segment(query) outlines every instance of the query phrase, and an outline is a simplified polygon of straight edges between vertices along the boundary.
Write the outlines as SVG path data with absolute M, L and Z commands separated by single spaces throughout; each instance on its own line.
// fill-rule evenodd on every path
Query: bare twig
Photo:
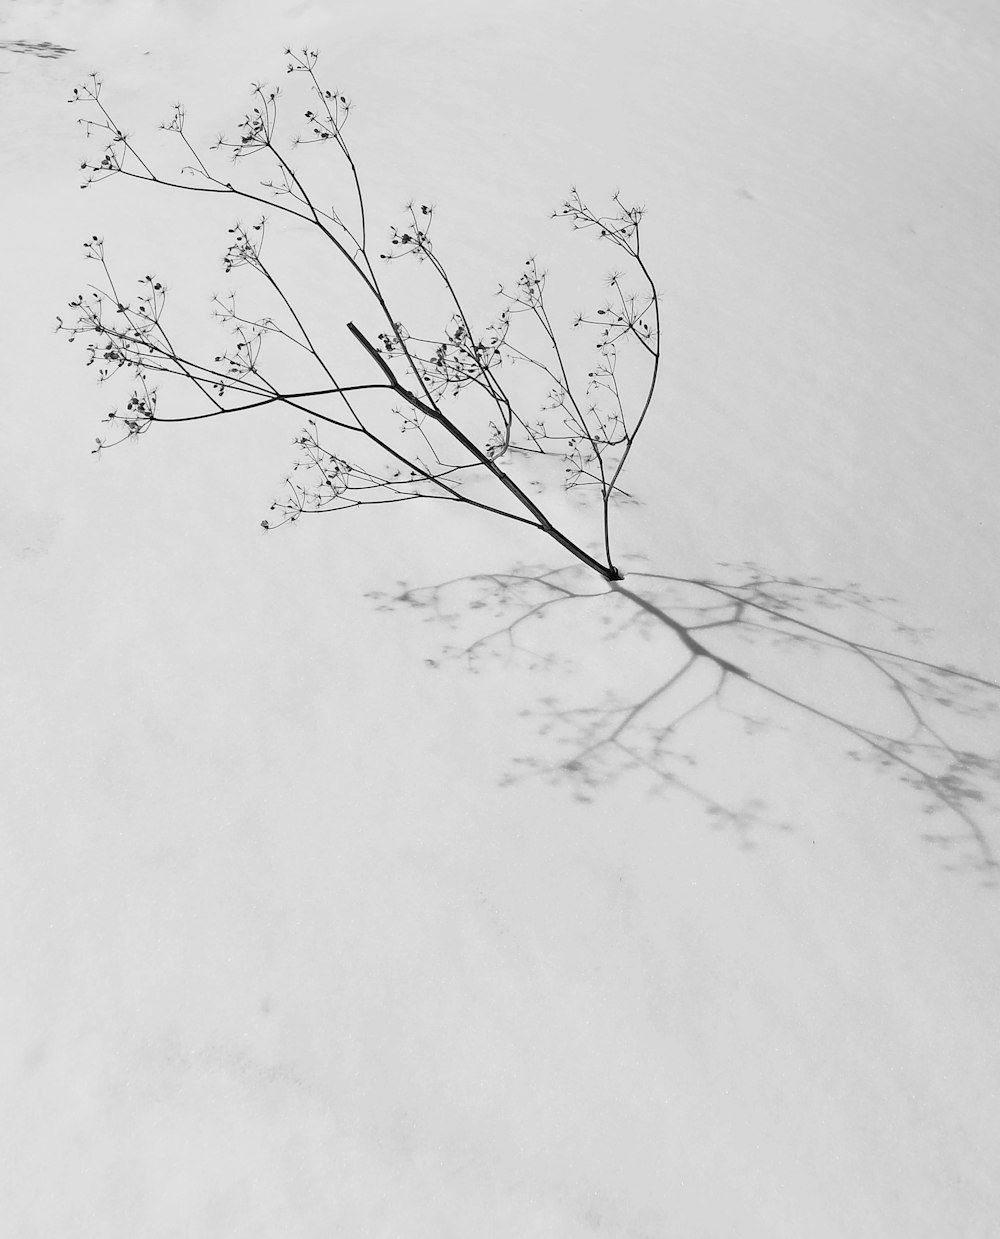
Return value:
M 83 163 L 85 187 L 118 175 L 168 191 L 227 196 L 292 218 L 311 229 L 317 241 L 356 280 L 362 304 L 386 325 L 375 339 L 351 320 L 345 329 L 377 368 L 380 382 L 343 375 L 275 265 L 262 257 L 268 216 L 231 228 L 224 270 L 246 269 L 261 279 L 277 305 L 277 313 L 257 317 L 238 310 L 235 294 L 214 299 L 216 316 L 232 333 L 233 345 L 211 358 L 186 354 L 166 328 L 166 289 L 151 274 L 144 277 L 139 297 L 131 300 L 117 289 L 99 237 L 87 241 L 87 256 L 99 263 L 105 281 L 74 298 L 75 323 L 58 325 L 73 338 L 88 337 L 88 364 L 98 363 L 101 382 L 124 370 L 135 383 L 126 411 L 108 414 L 119 437 L 97 440 L 97 451 L 148 432 L 153 423 L 189 423 L 261 409 L 305 412 L 308 428 L 294 441 L 301 454 L 285 496 L 271 507 L 281 518 L 262 522 L 265 528 L 349 507 L 419 498 L 448 500 L 535 528 L 607 582 L 624 579 L 613 558 L 610 513 L 622 469 L 652 401 L 659 361 L 659 322 L 656 290 L 639 252 L 640 210 L 614 197 L 614 213 L 599 217 L 574 190 L 557 213 L 578 229 L 594 230 L 624 253 L 640 275 L 642 294 L 626 293 L 619 273 L 609 277 L 616 299 L 575 324 L 596 331 L 597 361 L 580 381 L 572 376 L 569 355 L 545 304 L 543 275 L 530 259 L 512 293 L 500 286 L 505 305 L 495 323 L 477 331 L 449 270 L 430 241 L 434 208 L 410 204 L 407 225 L 391 229 L 384 262 L 410 257 L 425 263 L 448 297 L 453 316 L 442 334 L 413 335 L 390 304 L 369 246 L 368 212 L 357 162 L 344 135 L 352 107 L 344 93 L 322 86 L 315 72 L 318 53 L 288 51 L 287 73 L 302 76 L 312 105 L 302 112 L 308 132 L 285 137 L 281 120 L 281 91 L 256 83 L 234 138 L 220 137 L 213 147 L 238 165 L 258 159 L 271 173 L 250 184 L 229 178 L 188 138 L 186 109 L 179 103 L 161 129 L 179 141 L 185 162 L 175 171 L 165 171 L 123 130 L 102 99 L 103 84 L 96 74 L 74 91 L 71 102 L 86 107 L 85 130 L 106 142 L 100 158 Z M 529 491 L 538 487 L 530 463 L 541 456 L 563 460 L 566 486 L 597 486 L 601 498 L 600 557 L 555 522 Z M 324 145 L 340 159 L 353 206 L 326 209 L 303 171 L 292 162 L 292 151 Z M 634 414 L 627 408 L 617 376 L 618 352 L 630 342 L 650 364 L 644 394 Z M 499 372 L 526 362 L 553 384 L 542 410 L 529 411 Z M 210 407 L 167 416 L 161 413 L 155 379 L 179 380 Z M 268 347 L 295 351 L 303 379 L 289 390 L 265 364 Z M 513 319 L 524 313 L 540 334 L 536 341 L 514 342 Z M 322 422 L 343 440 L 327 448 L 313 432 Z M 452 411 L 455 396 L 475 397 L 460 420 Z M 384 399 L 395 420 L 386 424 Z

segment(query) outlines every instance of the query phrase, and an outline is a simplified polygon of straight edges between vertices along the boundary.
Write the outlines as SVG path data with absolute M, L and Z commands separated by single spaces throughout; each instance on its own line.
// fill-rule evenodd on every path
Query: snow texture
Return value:
M 684 703 L 659 700 L 636 718 L 627 749 L 586 739 L 668 678 L 683 653 L 673 636 L 582 576 L 566 577 L 591 595 L 504 632 L 525 602 L 497 581 L 569 568 L 551 543 L 443 504 L 346 513 L 265 535 L 258 525 L 292 459 L 293 418 L 166 429 L 96 458 L 89 453 L 111 400 L 52 325 L 87 277 L 81 242 L 104 235 L 120 270 L 166 278 L 187 331 L 206 331 L 231 213 L 118 182 L 78 191 L 85 140 L 66 98 L 89 71 L 100 71 L 117 113 L 152 145 L 178 99 L 205 140 L 237 120 L 253 79 L 283 80 L 285 45 L 318 47 L 324 73 L 353 98 L 352 140 L 379 227 L 411 197 L 438 205 L 437 239 L 476 314 L 534 252 L 571 313 L 599 288 L 607 255 L 546 218 L 574 183 L 592 201 L 617 190 L 646 204 L 645 254 L 663 293 L 665 372 L 615 526 L 627 585 L 683 619 L 706 598 L 655 576 L 747 580 L 748 562 L 786 585 L 808 623 L 982 677 L 979 687 L 945 676 L 932 719 L 958 746 L 995 760 L 998 582 L 1000 11 L 985 0 L 527 0 L 337 5 L 311 0 L 20 0 L 0 6 L 0 148 L 4 185 L 2 572 L 4 814 L 0 890 L 3 1009 L 2 1229 L 18 1239 L 265 1239 L 696 1239 L 988 1239 L 1000 1218 L 1000 979 L 995 766 L 965 767 L 962 800 L 980 835 L 921 787 L 849 755 L 851 737 L 797 700 L 873 727 L 898 723 L 899 701 L 856 652 L 773 643 L 765 629 L 700 634 L 793 701 L 735 680 L 676 735 L 663 729 Z M 352 303 L 335 270 L 315 265 L 289 273 L 308 305 L 346 322 Z M 551 488 L 546 501 L 582 538 L 594 538 L 587 507 Z M 416 319 L 422 308 L 416 274 L 401 286 Z

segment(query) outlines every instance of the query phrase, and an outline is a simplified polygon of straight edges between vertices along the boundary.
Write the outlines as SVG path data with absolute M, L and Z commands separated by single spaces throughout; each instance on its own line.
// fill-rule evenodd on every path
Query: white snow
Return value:
M 89 451 L 114 400 L 52 326 L 87 278 L 81 242 L 102 234 L 117 269 L 167 279 L 187 333 L 201 332 L 232 213 L 116 182 L 78 190 L 85 140 L 65 99 L 95 69 L 115 110 L 153 148 L 177 99 L 206 139 L 238 120 L 252 79 L 284 80 L 284 45 L 319 47 L 323 73 L 354 99 L 351 138 L 378 223 L 394 222 L 408 197 L 437 203 L 437 242 L 475 311 L 536 252 L 569 312 L 596 293 L 610 255 L 546 217 L 573 183 L 594 203 L 616 189 L 648 206 L 643 245 L 663 295 L 665 378 L 626 483 L 642 504 L 619 512 L 617 555 L 627 571 L 702 576 L 739 561 L 897 598 L 890 614 L 929 633 L 919 646 L 852 607 L 811 617 L 840 631 L 997 679 L 998 416 L 1000 13 L 984 0 L 653 0 L 337 5 L 302 0 L 23 0 L 0 9 L 0 157 L 4 174 L 3 449 L 0 497 L 3 795 L 0 931 L 4 1068 L 0 1166 L 5 1234 L 32 1239 L 370 1236 L 374 1239 L 752 1239 L 988 1239 L 1000 1218 L 999 890 L 960 865 L 970 850 L 926 842 L 925 797 L 844 756 L 843 738 L 821 722 L 736 684 L 729 703 L 773 727 L 747 735 L 730 714 L 702 711 L 684 741 L 700 798 L 626 771 L 576 798 L 571 780 L 504 779 L 523 757 L 559 761 L 559 728 L 542 735 L 546 698 L 577 708 L 651 691 L 678 662 L 669 633 L 609 635 L 626 611 L 602 597 L 533 625 L 523 643 L 563 661 L 550 669 L 497 649 L 474 673 L 441 647 L 472 642 L 499 624 L 469 586 L 442 595 L 456 625 L 366 596 L 529 563 L 560 568 L 558 548 L 469 512 L 422 505 L 345 513 L 264 536 L 258 525 L 292 460 L 293 418 L 159 430 L 97 459 Z M 719 648 L 844 711 L 889 711 L 856 660 L 804 659 L 718 636 Z M 294 274 L 308 304 L 337 325 L 353 312 L 344 278 L 317 266 Z M 943 724 L 984 753 L 996 752 L 996 722 L 942 712 Z M 545 501 L 585 538 L 596 537 L 586 509 L 554 492 Z M 16 39 L 73 49 L 48 58 L 2 46 Z M 719 829 L 705 799 L 750 813 Z M 399 276 L 413 318 L 424 312 L 414 276 Z M 989 798 L 977 818 L 995 849 L 1000 833 Z

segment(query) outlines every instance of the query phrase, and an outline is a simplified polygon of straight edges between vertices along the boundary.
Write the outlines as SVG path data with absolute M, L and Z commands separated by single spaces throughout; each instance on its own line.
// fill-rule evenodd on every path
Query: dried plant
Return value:
M 104 143 L 100 157 L 83 161 L 84 188 L 116 176 L 187 195 L 208 195 L 262 211 L 252 224 L 233 223 L 222 264 L 226 275 L 246 269 L 272 301 L 269 314 L 245 312 L 235 292 L 213 298 L 213 312 L 229 334 L 223 350 L 197 356 L 182 346 L 168 320 L 166 285 L 148 272 L 127 288 L 112 272 L 101 237 L 87 239 L 84 253 L 102 275 L 70 302 L 75 317 L 58 328 L 83 339 L 101 383 L 125 375 L 132 387 L 124 408 L 111 410 L 95 451 L 139 438 L 160 424 L 187 424 L 261 410 L 292 412 L 305 422 L 293 441 L 298 456 L 263 528 L 370 504 L 441 500 L 537 530 L 579 562 L 562 568 L 481 575 L 473 606 L 520 612 L 464 649 L 473 661 L 503 638 L 514 652 L 523 622 L 594 593 L 578 583 L 580 573 L 598 574 L 610 609 L 627 606 L 631 622 L 669 633 L 679 655 L 633 698 L 619 692 L 599 702 L 565 706 L 553 697 L 542 700 L 545 726 L 569 752 L 561 762 L 527 761 L 530 772 L 572 780 L 583 797 L 626 770 L 641 770 L 697 796 L 717 820 L 758 823 L 762 805 L 732 809 L 682 776 L 685 757 L 679 738 L 686 724 L 710 708 L 727 711 L 737 689 L 807 716 L 922 793 L 927 812 L 947 812 L 962 828 L 939 838 L 963 851 L 961 862 L 992 874 L 998 869 L 988 833 L 978 814 L 1000 780 L 996 755 L 947 739 L 940 716 L 991 711 L 995 684 L 964 671 L 840 634 L 817 614 L 830 605 L 870 613 L 875 602 L 858 588 L 776 577 L 744 564 L 734 579 L 688 578 L 638 571 L 629 587 L 613 553 L 612 518 L 626 464 L 652 407 L 662 358 L 658 293 L 639 244 L 643 209 L 614 196 L 608 214 L 596 213 L 574 189 L 552 215 L 612 246 L 626 269 L 607 276 L 607 300 L 562 331 L 550 312 L 546 273 L 529 257 L 515 281 L 498 287 L 499 310 L 489 323 L 477 325 L 433 236 L 435 207 L 412 203 L 380 248 L 374 245 L 359 166 L 345 135 L 352 108 L 346 95 L 324 86 L 316 75 L 317 52 L 286 50 L 288 71 L 306 94 L 299 133 L 287 132 L 281 91 L 257 84 L 235 134 L 201 153 L 188 138 L 185 108 L 178 104 L 162 128 L 181 151 L 181 165 L 166 173 L 109 112 L 96 74 L 72 93 L 87 132 Z M 269 220 L 296 221 L 318 246 L 315 261 L 332 260 L 357 295 L 356 311 L 333 343 L 265 247 Z M 755 655 L 777 642 L 786 650 L 846 658 L 859 683 L 866 675 L 887 706 L 885 723 L 862 722 L 831 702 L 785 688 L 774 664 L 763 668 Z M 421 264 L 446 308 L 443 327 L 418 326 L 389 296 L 386 266 L 406 259 Z M 544 498 L 552 461 L 558 462 L 563 486 L 597 496 L 590 541 L 572 536 L 545 511 Z M 440 620 L 444 586 L 381 597 L 383 602 L 423 606 Z M 159 389 L 167 378 L 194 402 L 165 412 Z M 338 208 L 313 184 L 319 170 L 338 179 Z M 238 179 L 249 160 L 263 166 L 262 177 Z M 740 714 L 752 731 L 760 719 Z
M 316 73 L 317 52 L 287 50 L 287 72 L 300 78 L 310 105 L 302 111 L 303 132 L 286 136 L 280 116 L 281 92 L 259 84 L 233 138 L 220 137 L 213 147 L 241 169 L 249 159 L 264 164 L 266 175 L 247 184 L 230 179 L 187 139 L 185 108 L 178 104 L 163 129 L 179 143 L 185 163 L 165 174 L 107 110 L 99 76 L 74 89 L 72 102 L 88 109 L 81 123 L 106 144 L 98 160 L 84 161 L 85 187 L 116 177 L 268 208 L 253 224 L 234 223 L 223 262 L 226 274 L 245 268 L 264 283 L 275 308 L 269 315 L 243 314 L 235 294 L 215 298 L 214 312 L 231 331 L 230 347 L 212 356 L 191 356 L 177 342 L 168 321 L 166 286 L 149 273 L 130 294 L 111 270 L 102 238 L 92 236 L 84 250 L 103 277 L 70 302 L 76 319 L 59 327 L 87 340 L 88 358 L 103 383 L 124 371 L 133 387 L 125 407 L 107 415 L 113 434 L 98 440 L 97 451 L 146 433 L 155 425 L 237 415 L 268 406 L 305 416 L 295 443 L 299 456 L 264 528 L 365 504 L 436 500 L 462 504 L 537 529 L 607 581 L 623 578 L 612 555 L 611 512 L 622 472 L 652 404 L 661 359 L 657 291 L 639 248 L 642 210 L 614 195 L 612 212 L 600 216 L 573 190 L 553 214 L 614 247 L 635 276 L 634 289 L 619 271 L 608 276 L 609 298 L 592 313 L 577 315 L 572 327 L 592 336 L 588 367 L 577 374 L 546 302 L 546 274 L 530 258 L 513 284 L 499 286 L 500 312 L 484 328 L 475 325 L 432 238 L 435 208 L 426 204 L 408 206 L 404 225 L 393 227 L 381 251 L 375 251 L 358 165 L 345 134 L 352 106 L 345 95 L 322 85 Z M 265 251 L 268 221 L 281 214 L 309 226 L 318 245 L 354 282 L 359 310 L 382 326 L 366 331 L 350 320 L 344 337 L 331 348 Z M 594 555 L 555 523 L 530 492 L 537 491 L 537 463 L 554 458 L 562 462 L 564 485 L 597 491 L 600 514 Z M 388 300 L 384 266 L 405 258 L 422 263 L 447 299 L 450 317 L 440 330 L 419 329 Z M 349 206 L 322 206 L 301 165 L 318 145 L 336 163 Z M 158 386 L 164 375 L 184 383 L 200 408 L 165 413 Z M 629 350 L 644 371 L 634 399 L 627 398 L 618 368 Z M 540 401 L 514 390 L 509 375 L 526 370 L 543 385 Z M 295 357 L 294 384 L 281 379 L 289 353 Z

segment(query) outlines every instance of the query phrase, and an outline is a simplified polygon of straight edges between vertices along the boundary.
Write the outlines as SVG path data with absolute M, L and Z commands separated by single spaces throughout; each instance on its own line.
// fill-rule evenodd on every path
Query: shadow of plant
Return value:
M 798 731 L 808 718 L 836 750 L 858 763 L 869 763 L 913 789 L 938 828 L 923 835 L 947 852 L 949 867 L 976 871 L 992 884 L 1000 870 L 985 824 L 1000 801 L 1000 755 L 983 751 L 983 721 L 998 711 L 998 685 L 952 665 L 930 662 L 900 647 L 917 648 L 927 634 L 892 618 L 889 599 L 869 595 L 854 583 L 833 587 L 813 578 L 775 577 L 754 564 L 722 565 L 718 578 L 687 578 L 649 572 L 631 573 L 625 582 L 592 587 L 584 569 L 526 567 L 371 595 L 382 609 L 407 606 L 427 611 L 427 618 L 458 631 L 479 610 L 495 625 L 468 643 L 444 647 L 475 671 L 487 660 L 517 661 L 535 671 L 563 672 L 575 693 L 582 687 L 598 700 L 566 701 L 566 693 L 546 694 L 522 714 L 533 717 L 556 755 L 517 758 L 506 783 L 533 777 L 570 785 L 579 800 L 592 800 L 601 789 L 628 775 L 645 774 L 653 786 L 694 796 L 716 827 L 731 829 L 746 847 L 761 828 L 793 829 L 755 795 L 733 805 L 698 778 L 700 729 L 736 726 L 746 744 L 767 731 Z M 581 607 L 617 649 L 610 661 L 617 683 L 602 690 L 569 652 Z M 538 640 L 540 620 L 574 611 L 574 628 Z M 642 658 L 637 645 L 666 637 L 671 645 Z
M 27 54 L 45 58 L 58 58 L 76 49 L 59 46 L 48 41 L 36 42 L 21 40 L 0 40 L 0 49 L 20 54 Z

